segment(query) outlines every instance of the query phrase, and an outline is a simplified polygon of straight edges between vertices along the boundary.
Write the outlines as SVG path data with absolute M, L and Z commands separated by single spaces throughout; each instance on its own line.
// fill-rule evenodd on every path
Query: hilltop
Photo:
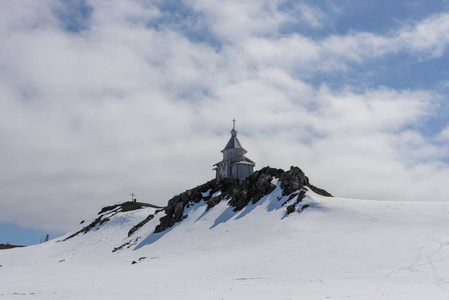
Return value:
M 362 200 L 331 197 L 329 193 L 310 184 L 309 180 L 299 168 L 293 167 L 287 171 L 265 167 L 244 180 L 219 178 L 174 196 L 163 209 L 130 202 L 105 207 L 93 218 L 67 234 L 43 244 L 22 248 L 6 250 L 0 253 L 0 280 L 2 284 L 1 295 L 8 299 L 18 294 L 32 299 L 150 299 L 341 299 L 448 299 L 449 292 L 449 203 Z

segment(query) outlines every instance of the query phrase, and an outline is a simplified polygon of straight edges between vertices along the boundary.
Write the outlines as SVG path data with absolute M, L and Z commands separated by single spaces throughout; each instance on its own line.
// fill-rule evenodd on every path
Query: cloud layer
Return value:
M 433 65 L 435 61 L 446 64 L 449 39 L 449 13 L 432 14 L 420 19 L 404 19 L 394 28 L 383 33 L 352 30 L 342 34 L 331 31 L 328 19 L 338 20 L 338 10 L 326 11 L 308 2 L 264 1 L 53 1 L 0 1 L 0 105 L 2 113 L 0 120 L 0 192 L 2 212 L 0 222 L 10 222 L 52 231 L 65 231 L 102 206 L 126 200 L 133 191 L 139 200 L 163 204 L 173 195 L 213 178 L 212 165 L 221 159 L 219 152 L 228 140 L 232 119 L 236 117 L 240 140 L 260 168 L 266 165 L 284 168 L 294 165 L 301 167 L 315 184 L 338 196 L 361 198 L 415 201 L 445 201 L 449 190 L 446 183 L 449 176 L 447 140 L 449 124 L 443 118 L 447 106 L 443 71 L 438 67 L 432 76 L 442 75 L 432 85 L 425 81 L 421 85 L 396 86 L 394 78 L 387 77 L 399 68 Z M 431 120 L 440 120 L 437 127 Z

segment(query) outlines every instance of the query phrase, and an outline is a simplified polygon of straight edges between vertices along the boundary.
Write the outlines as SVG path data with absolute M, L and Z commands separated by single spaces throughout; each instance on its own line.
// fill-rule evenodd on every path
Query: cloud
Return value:
M 249 59 L 253 59 L 257 65 L 281 66 L 285 69 L 297 70 L 302 68 L 308 71 L 333 73 L 348 70 L 352 64 L 362 64 L 389 56 L 404 53 L 417 57 L 420 61 L 434 59 L 443 56 L 449 43 L 448 27 L 449 23 L 449 14 L 442 14 L 411 24 L 405 23 L 401 28 L 391 32 L 387 35 L 380 35 L 367 32 L 354 32 L 344 35 L 333 35 L 320 39 L 315 39 L 303 36 L 299 33 L 293 33 L 288 35 L 268 36 L 252 36 L 244 41 L 243 45 Z
M 415 24 L 410 28 L 405 28 L 400 32 L 396 38 L 404 47 L 409 47 L 411 51 L 423 56 L 423 59 L 427 59 L 441 57 L 447 48 L 449 41 L 449 14 L 443 13 L 426 19 L 419 23 Z
M 444 128 L 439 134 L 438 133 L 437 139 L 441 141 L 449 141 L 449 127 Z
M 377 63 L 388 69 L 385 57 L 407 53 L 412 60 L 431 60 L 445 55 L 447 15 L 440 14 L 415 23 L 409 23 L 385 35 L 354 31 L 346 35 L 324 34 L 315 37 L 304 34 L 300 29 L 325 30 L 326 14 L 305 1 L 287 6 L 281 1 L 198 1 L 177 6 L 160 1 L 88 1 L 84 2 L 58 1 L 29 2 L 25 5 L 2 1 L 0 12 L 0 39 L 8 43 L 0 43 L 0 148 L 1 222 L 15 222 L 21 225 L 54 231 L 68 230 L 103 206 L 127 200 L 130 193 L 137 193 L 137 199 L 163 205 L 173 195 L 213 178 L 212 165 L 221 159 L 221 150 L 229 137 L 232 119 L 236 118 L 240 139 L 257 166 L 289 167 L 297 164 L 309 175 L 311 182 L 339 196 L 378 199 L 427 200 L 432 192 L 432 200 L 445 201 L 448 170 L 445 141 L 447 124 L 437 130 L 439 137 L 424 134 L 425 122 L 438 113 L 438 106 L 445 96 L 424 88 L 352 85 L 350 80 L 341 85 L 334 85 L 335 76 L 354 79 L 354 68 Z M 285 28 L 298 23 L 298 30 L 285 34 Z M 432 27 L 439 39 L 425 33 Z
M 399 52 L 407 52 L 424 60 L 436 58 L 442 56 L 449 43 L 449 36 L 448 32 L 449 26 L 449 15 L 444 13 L 410 24 L 406 23 L 398 30 L 390 32 L 388 36 L 382 36 L 365 32 L 357 32 L 343 36 L 333 36 L 324 40 L 322 44 L 325 51 L 337 56 L 359 64 L 368 58 L 375 58 L 390 54 L 396 54 Z

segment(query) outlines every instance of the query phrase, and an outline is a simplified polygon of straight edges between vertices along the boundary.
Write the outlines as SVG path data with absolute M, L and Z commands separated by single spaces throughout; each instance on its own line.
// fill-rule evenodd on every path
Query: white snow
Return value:
M 151 208 L 117 214 L 102 226 L 63 242 L 58 242 L 72 233 L 36 246 L 0 251 L 0 299 L 244 299 L 434 299 L 449 299 L 449 203 L 422 202 L 377 201 L 321 197 L 309 191 L 300 205 L 309 204 L 307 209 L 287 215 L 285 202 L 289 197 L 281 197 L 279 187 L 272 194 L 236 213 L 224 201 L 207 211 L 205 201 L 188 208 L 186 220 L 161 233 L 154 234 L 153 230 L 159 222 L 160 214 L 128 238 L 128 230 L 155 210 Z M 112 252 L 114 248 L 129 241 L 133 242 L 131 247 Z

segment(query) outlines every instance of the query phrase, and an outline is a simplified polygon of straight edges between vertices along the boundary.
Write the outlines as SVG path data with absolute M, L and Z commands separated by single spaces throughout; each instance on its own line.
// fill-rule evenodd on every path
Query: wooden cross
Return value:
M 132 203 L 134 200 L 134 196 L 137 196 L 133 193 L 129 194 L 132 196 Z

